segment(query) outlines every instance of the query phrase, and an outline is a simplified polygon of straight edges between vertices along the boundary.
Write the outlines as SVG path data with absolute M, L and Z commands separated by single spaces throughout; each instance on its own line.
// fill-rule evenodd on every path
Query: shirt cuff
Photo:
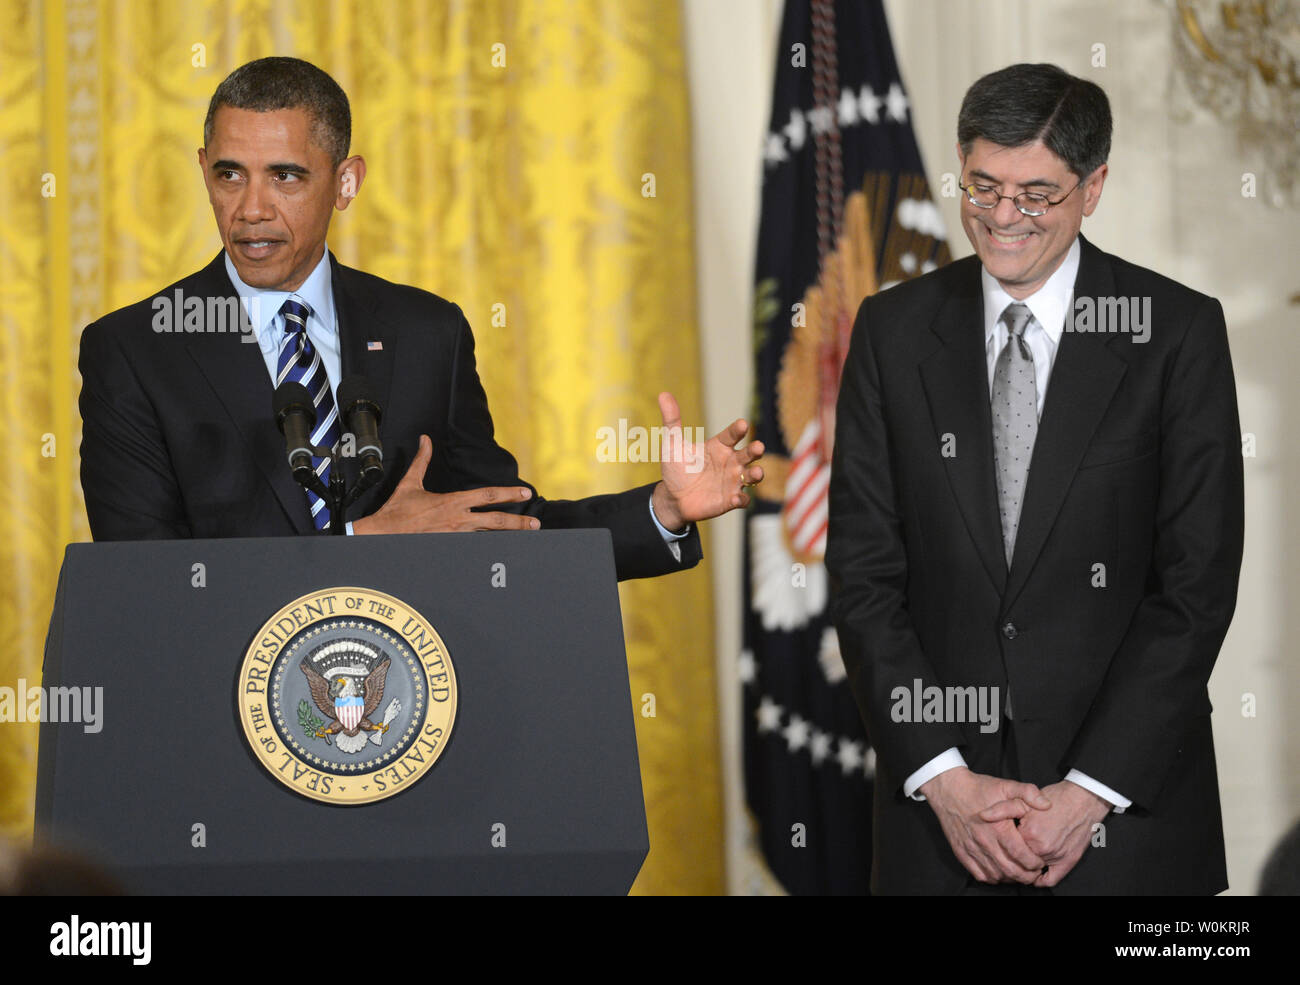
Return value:
M 932 759 L 908 777 L 903 786 L 904 794 L 914 800 L 925 801 L 925 797 L 916 792 L 922 786 L 931 779 L 941 773 L 954 768 L 967 766 L 964 758 L 956 747 L 951 747 Z
M 1087 775 L 1075 769 L 1071 769 L 1066 775 L 1065 780 L 1076 784 L 1093 793 L 1104 800 L 1113 805 L 1114 813 L 1121 814 L 1130 806 L 1132 802 L 1117 792 Z
M 347 521 L 345 524 L 345 532 L 347 536 L 351 536 L 354 534 L 353 525 L 353 521 Z
M 656 527 L 665 541 L 669 543 L 686 538 L 690 534 L 691 530 L 689 523 L 683 532 L 679 533 L 674 533 L 670 531 L 661 524 L 654 511 L 653 506 L 653 494 L 649 501 L 650 514 Z

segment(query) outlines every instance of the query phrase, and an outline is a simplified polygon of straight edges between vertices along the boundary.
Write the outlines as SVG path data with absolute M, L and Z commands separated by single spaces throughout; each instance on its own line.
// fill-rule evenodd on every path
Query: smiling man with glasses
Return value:
M 1207 682 L 1234 610 L 1243 537 L 1243 477 L 1235 389 L 1222 308 L 1216 300 L 1099 250 L 1080 235 L 1082 220 L 1097 209 L 1107 174 L 1112 125 L 1108 98 L 1098 86 L 1051 65 L 1021 64 L 982 77 L 966 93 L 958 120 L 962 224 L 976 255 L 865 299 L 858 314 L 838 402 L 826 563 L 835 587 L 834 614 L 849 679 L 876 749 L 873 891 L 888 894 L 1213 894 L 1227 885 Z M 933 692 L 1000 709 L 996 729 L 962 712 L 961 702 L 920 700 Z M 1113 317 L 1140 301 L 1151 318 L 1142 336 L 1125 333 Z M 1083 309 L 1110 313 L 1100 324 L 1073 317 Z

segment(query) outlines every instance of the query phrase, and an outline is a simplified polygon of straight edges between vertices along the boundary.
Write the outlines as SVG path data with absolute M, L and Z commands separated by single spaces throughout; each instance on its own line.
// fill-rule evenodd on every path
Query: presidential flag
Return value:
M 824 557 L 828 516 L 827 501 L 838 386 L 854 317 L 863 298 L 949 261 L 945 230 L 928 188 L 880 0 L 786 0 L 769 130 L 763 147 L 764 171 L 754 310 L 756 367 L 755 428 L 766 447 L 765 474 L 746 525 L 744 648 L 739 661 L 743 695 L 747 797 L 766 864 L 788 892 L 800 894 L 867 893 L 870 873 L 873 753 L 848 685 L 829 611 Z

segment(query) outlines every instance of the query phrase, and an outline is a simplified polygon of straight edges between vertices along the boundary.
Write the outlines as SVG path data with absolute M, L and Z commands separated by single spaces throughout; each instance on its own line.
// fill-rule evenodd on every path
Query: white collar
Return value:
M 274 321 L 285 300 L 292 297 L 302 301 L 328 330 L 333 328 L 332 268 L 329 259 L 330 255 L 327 244 L 320 260 L 298 290 L 288 292 L 255 288 L 242 281 L 229 255 L 223 254 L 227 272 L 253 324 L 260 346 L 265 350 L 277 350 L 280 339 L 273 331 Z
M 1038 291 L 1022 300 L 1042 327 L 1054 346 L 1058 345 L 1063 332 L 1066 315 L 1072 301 L 1074 287 L 1080 263 L 1081 247 L 1077 235 L 1063 261 Z M 1018 300 L 1011 297 L 988 271 L 981 266 L 981 278 L 983 290 L 985 338 L 987 344 L 995 335 L 1002 314 L 1008 305 Z

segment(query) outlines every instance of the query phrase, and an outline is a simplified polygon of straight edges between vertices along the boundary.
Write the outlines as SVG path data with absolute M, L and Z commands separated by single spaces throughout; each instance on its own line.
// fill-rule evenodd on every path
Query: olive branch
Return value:
M 324 720 L 313 714 L 309 703 L 304 699 L 299 701 L 298 710 L 298 718 L 299 724 L 308 738 L 314 740 L 318 738 L 317 733 L 324 724 Z M 325 739 L 327 744 L 331 744 L 327 735 Z

